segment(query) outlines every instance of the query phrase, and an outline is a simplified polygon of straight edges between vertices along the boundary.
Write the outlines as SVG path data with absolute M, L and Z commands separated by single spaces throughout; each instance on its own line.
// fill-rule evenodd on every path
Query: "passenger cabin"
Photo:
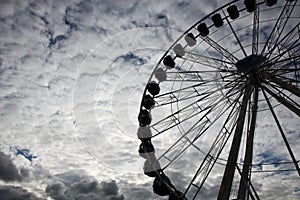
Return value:
M 141 140 L 142 142 L 139 147 L 139 155 L 144 158 L 146 159 L 148 158 L 147 154 L 152 153 L 154 153 L 155 149 L 154 151 L 154 147 L 152 143 L 151 142 L 151 138 L 145 138 Z
M 248 12 L 251 13 L 255 11 L 256 9 L 256 1 L 254 0 L 245 0 L 244 3 Z
M 166 196 L 171 194 L 171 191 L 169 187 L 167 186 L 169 186 L 173 187 L 170 180 L 166 175 L 162 173 L 162 174 L 159 175 L 161 176 L 157 176 L 154 180 L 153 185 L 153 190 L 155 194 L 162 196 Z
M 145 95 L 143 98 L 142 102 L 142 106 L 148 110 L 149 110 L 155 105 L 155 101 L 154 101 L 153 97 L 152 97 L 149 95 Z
M 159 94 L 160 90 L 160 88 L 158 84 L 154 81 L 152 81 L 148 83 L 146 87 L 149 93 L 154 96 L 158 94 Z
M 161 68 L 157 68 L 155 72 L 154 73 L 155 76 L 159 82 L 162 82 L 167 80 L 167 75 L 165 71 Z
M 163 64 L 169 68 L 174 68 L 175 66 L 175 62 L 171 56 L 170 55 L 166 56 L 163 60 Z
M 145 161 L 143 169 L 144 169 L 144 174 L 150 177 L 156 177 L 158 173 L 163 173 L 159 162 L 155 157 L 156 156 L 152 156 L 152 158 L 150 157 Z
M 198 30 L 201 36 L 207 36 L 209 34 L 209 30 L 206 24 L 204 23 L 202 23 L 197 26 L 197 30 Z
M 184 37 L 186 38 L 184 38 L 188 45 L 188 46 L 192 47 L 192 46 L 196 45 L 196 39 L 194 35 L 192 34 L 194 33 L 189 33 Z
M 143 109 L 144 110 L 141 110 L 139 114 L 138 119 L 140 126 L 146 126 L 150 124 L 152 120 L 151 114 L 147 110 Z
M 214 15 L 211 17 L 211 18 L 213 22 L 215 27 L 219 28 L 219 27 L 223 26 L 224 23 L 222 18 L 220 14 L 218 13 Z
M 141 126 L 138 128 L 137 135 L 139 139 L 150 138 L 152 137 L 151 128 L 150 130 L 149 126 Z
M 237 19 L 239 16 L 239 12 L 236 5 L 232 5 L 228 7 L 227 10 L 227 11 L 229 15 L 232 20 Z
M 183 57 L 185 55 L 185 51 L 181 44 L 176 44 L 173 48 L 173 50 L 176 55 L 176 56 L 181 57 Z
M 272 6 L 276 4 L 277 2 L 277 0 L 265 0 L 267 6 L 271 7 Z

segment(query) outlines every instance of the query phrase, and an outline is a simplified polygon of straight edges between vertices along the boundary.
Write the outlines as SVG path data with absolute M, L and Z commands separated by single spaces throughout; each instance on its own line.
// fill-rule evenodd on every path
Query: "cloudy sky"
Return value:
M 143 160 L 138 155 L 138 147 L 140 143 L 136 136 L 138 125 L 137 119 L 140 101 L 146 84 L 156 63 L 173 42 L 187 29 L 201 18 L 228 1 L 206 1 L 186 0 L 166 1 L 126 0 L 122 1 L 112 0 L 84 0 L 80 1 L 64 0 L 28 0 L 24 1 L 10 0 L 0 0 L 0 107 L 0 199 L 5 198 L 42 199 L 142 199 L 166 199 L 152 193 L 152 179 L 143 174 Z M 282 196 L 290 195 L 289 199 L 296 199 L 300 196 L 299 179 L 289 177 L 286 182 L 279 174 L 274 180 L 280 180 L 285 186 L 291 183 L 292 187 L 282 189 Z M 21 155 L 16 156 L 12 147 L 28 148 L 31 154 L 36 157 L 30 162 Z M 287 115 L 283 116 L 293 131 L 299 118 Z M 277 188 L 271 183 L 262 190 L 265 194 L 274 193 Z M 174 170 L 173 180 L 182 178 L 184 174 L 176 174 Z M 295 137 L 291 137 L 299 142 L 299 131 Z M 268 127 L 268 122 L 262 122 L 261 126 Z M 211 185 L 211 193 L 217 188 Z

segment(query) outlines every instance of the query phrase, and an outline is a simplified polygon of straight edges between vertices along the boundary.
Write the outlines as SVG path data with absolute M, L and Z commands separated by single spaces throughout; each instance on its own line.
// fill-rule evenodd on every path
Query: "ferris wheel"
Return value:
M 152 72 L 143 94 L 138 118 L 139 126 L 137 135 L 140 140 L 139 155 L 145 159 L 144 174 L 153 178 L 153 190 L 157 195 L 166 196 L 171 200 L 180 199 L 199 199 L 204 196 L 208 199 L 259 199 L 266 196 L 265 189 L 268 183 L 279 184 L 278 180 L 290 180 L 291 192 L 300 184 L 300 170 L 299 166 L 300 152 L 300 132 L 298 128 L 300 112 L 300 42 L 300 6 L 297 0 L 278 1 L 274 0 L 249 0 L 241 1 L 235 0 L 219 8 L 203 18 L 189 28 L 170 47 L 161 58 Z

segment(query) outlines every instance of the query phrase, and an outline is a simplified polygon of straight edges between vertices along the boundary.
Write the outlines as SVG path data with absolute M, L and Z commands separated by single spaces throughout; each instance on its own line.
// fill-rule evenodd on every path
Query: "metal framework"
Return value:
M 214 198 L 219 200 L 236 199 L 259 199 L 264 195 L 262 189 L 255 187 L 259 177 L 266 173 L 272 174 L 268 178 L 275 174 L 290 179 L 300 179 L 299 154 L 294 150 L 300 141 L 299 130 L 282 122 L 282 113 L 288 113 L 290 117 L 299 121 L 300 113 L 300 72 L 299 68 L 300 56 L 300 27 L 300 6 L 297 0 L 291 1 L 239 1 L 235 0 L 219 8 L 193 25 L 179 38 L 171 46 L 158 63 L 149 79 L 148 83 L 154 83 L 161 88 L 155 95 L 148 87 L 145 88 L 140 108 L 141 112 L 147 110 L 148 115 L 139 117 L 140 126 L 149 130 L 151 134 L 147 136 L 146 140 L 138 135 L 142 142 L 142 153 L 144 158 L 153 165 L 144 173 L 154 172 L 155 181 L 153 186 L 157 195 L 167 195 L 171 199 L 187 199 Z M 173 185 L 171 175 L 169 180 L 165 178 L 169 171 L 183 174 L 181 180 Z M 280 146 L 280 151 L 260 148 L 263 139 L 275 148 L 275 144 Z M 155 105 L 150 108 L 145 107 L 145 95 L 150 95 Z M 270 124 L 270 132 L 261 124 L 256 123 L 263 119 L 267 119 Z M 218 186 L 217 193 L 213 194 L 209 190 L 216 191 L 212 185 Z M 147 150 L 149 144 L 154 145 L 155 150 Z M 143 117 L 150 120 L 148 124 L 143 123 Z M 172 56 L 172 61 L 166 59 L 167 55 Z

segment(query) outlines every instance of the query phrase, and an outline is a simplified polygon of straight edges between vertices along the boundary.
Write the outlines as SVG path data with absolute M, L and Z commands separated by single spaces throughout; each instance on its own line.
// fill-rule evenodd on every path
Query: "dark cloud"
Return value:
M 146 62 L 147 64 L 147 60 L 146 59 L 139 56 L 133 53 L 134 52 L 130 52 L 126 54 L 119 57 L 114 61 L 118 61 L 117 62 L 120 60 L 126 63 L 130 63 L 136 66 L 140 66 L 145 64 Z
M 20 174 L 23 178 L 28 177 L 29 177 L 29 170 L 23 167 L 21 167 L 20 170 Z
M 116 183 L 116 181 L 104 182 L 99 183 L 99 182 L 95 180 L 91 177 L 85 175 L 73 173 L 69 173 L 65 174 L 60 174 L 56 176 L 58 181 L 54 183 L 47 186 L 45 191 L 47 195 L 51 197 L 56 200 L 74 200 L 72 199 L 81 200 L 124 200 L 124 196 L 119 194 L 119 189 Z
M 39 198 L 33 194 L 29 192 L 21 187 L 15 186 L 0 186 L 0 199 L 3 200 L 41 200 L 43 199 Z
M 19 170 L 17 168 L 11 160 L 10 157 L 2 152 L 0 152 L 0 179 L 6 181 L 20 181 L 22 180 L 22 176 L 19 174 Z M 23 173 L 26 177 L 28 173 L 27 173 L 26 169 L 22 169 L 22 175 Z

